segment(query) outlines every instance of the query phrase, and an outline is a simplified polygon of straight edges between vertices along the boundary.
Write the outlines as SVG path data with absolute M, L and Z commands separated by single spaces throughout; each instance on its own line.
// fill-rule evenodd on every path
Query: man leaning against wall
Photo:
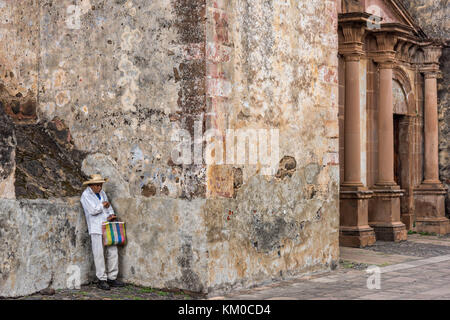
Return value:
M 92 245 L 92 249 L 96 272 L 96 276 L 99 280 L 97 286 L 101 289 L 110 291 L 110 287 L 123 287 L 124 285 L 121 281 L 117 280 L 118 270 L 118 250 L 116 245 L 104 246 L 102 236 L 102 223 L 116 220 L 117 218 L 111 205 L 108 200 L 106 193 L 102 190 L 103 184 L 108 181 L 98 174 L 93 174 L 88 181 L 84 181 L 83 185 L 88 185 L 82 194 L 81 201 L 85 214 Z

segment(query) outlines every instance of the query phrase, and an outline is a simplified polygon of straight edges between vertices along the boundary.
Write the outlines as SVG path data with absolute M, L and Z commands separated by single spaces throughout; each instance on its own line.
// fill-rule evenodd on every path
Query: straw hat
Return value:
M 103 177 L 99 174 L 94 174 L 90 176 L 90 180 L 83 182 L 83 185 L 95 184 L 100 183 L 104 183 L 108 181 L 108 178 L 101 178 Z

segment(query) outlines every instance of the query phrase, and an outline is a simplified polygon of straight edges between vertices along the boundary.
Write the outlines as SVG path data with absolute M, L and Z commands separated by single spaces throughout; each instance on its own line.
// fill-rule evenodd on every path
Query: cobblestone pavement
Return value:
M 170 292 L 149 288 L 138 287 L 130 285 L 120 288 L 111 288 L 111 290 L 107 291 L 97 288 L 96 284 L 91 284 L 89 285 L 81 286 L 80 290 L 71 290 L 67 289 L 61 290 L 56 290 L 54 294 L 42 294 L 40 293 L 16 299 L 19 300 L 189 300 L 198 298 L 182 292 Z
M 341 248 L 341 258 L 338 268 L 332 272 L 311 275 L 296 279 L 268 284 L 250 289 L 233 292 L 224 296 L 209 297 L 214 300 L 230 299 L 271 300 L 283 299 L 288 300 L 330 300 L 355 299 L 359 300 L 434 299 L 450 300 L 450 237 L 442 237 L 426 235 L 413 234 L 408 236 L 408 241 L 398 243 L 388 242 L 378 242 L 373 246 L 365 249 L 353 248 Z M 18 298 L 28 300 L 91 300 L 95 299 L 106 300 L 180 300 L 203 299 L 206 297 L 180 292 L 170 292 L 149 288 L 144 288 L 128 285 L 123 288 L 113 288 L 109 291 L 104 291 L 97 288 L 95 284 L 84 286 L 79 290 L 58 290 L 52 295 L 39 294 Z M 380 288 L 369 289 L 367 280 L 373 280 L 375 274 L 365 272 L 369 266 L 379 266 Z M 377 283 L 373 281 L 368 281 L 373 285 Z
M 372 246 L 366 249 L 390 254 L 398 254 L 410 256 L 427 257 L 431 257 L 448 254 L 450 253 L 450 237 L 424 236 L 413 234 L 415 235 L 409 235 L 409 239 L 410 240 L 398 243 L 382 241 L 378 241 Z
M 408 237 L 408 241 L 398 243 L 388 242 L 378 242 L 375 246 L 365 249 L 341 248 L 341 257 L 345 255 L 345 260 L 341 259 L 338 269 L 328 273 L 313 275 L 294 280 L 281 282 L 211 298 L 215 300 L 227 299 L 272 300 L 416 300 L 450 300 L 450 237 L 424 236 L 413 234 Z M 379 267 L 380 284 L 379 288 L 368 289 L 368 282 L 372 287 L 377 283 L 373 280 L 375 274 L 366 272 L 368 265 L 375 265 Z

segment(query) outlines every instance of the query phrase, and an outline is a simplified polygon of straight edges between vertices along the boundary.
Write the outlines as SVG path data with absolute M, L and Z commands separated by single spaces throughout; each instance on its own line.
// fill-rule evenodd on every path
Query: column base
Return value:
M 339 246 L 352 247 L 356 247 L 360 248 L 373 245 L 376 241 L 376 237 L 374 231 L 371 227 L 367 225 L 368 226 L 352 227 L 340 227 L 339 242 Z
M 377 240 L 386 241 L 395 241 L 395 242 L 407 240 L 407 232 L 405 224 L 401 221 L 400 210 L 400 197 L 403 196 L 404 190 L 401 190 L 399 186 L 391 183 L 392 184 L 379 185 L 381 184 L 375 185 L 373 190 L 374 194 L 371 203 L 369 213 L 369 225 L 374 229 Z
M 445 217 L 445 201 L 446 189 L 440 182 L 425 183 L 425 180 L 424 183 L 414 190 L 415 200 L 416 224 L 416 231 L 421 232 L 436 233 L 434 234 L 442 235 L 450 233 L 450 220 Z
M 401 216 L 401 222 L 404 223 L 407 230 L 412 230 L 414 226 L 415 218 L 414 214 L 408 213 L 402 213 Z
M 416 222 L 416 231 L 418 232 L 422 232 L 433 233 L 437 235 L 444 235 L 450 233 L 450 220 L 446 218 L 431 218 L 427 219 L 417 219 Z
M 339 235 L 340 246 L 353 247 L 366 247 L 374 244 L 376 240 L 374 231 L 368 224 L 368 200 L 372 197 L 373 193 L 361 184 L 352 185 L 348 184 L 342 184 L 340 191 L 340 237 Z
M 371 227 L 373 227 L 376 236 L 376 240 L 383 241 L 392 241 L 396 242 L 403 241 L 407 240 L 407 231 L 404 223 L 400 222 L 389 224 L 370 224 Z

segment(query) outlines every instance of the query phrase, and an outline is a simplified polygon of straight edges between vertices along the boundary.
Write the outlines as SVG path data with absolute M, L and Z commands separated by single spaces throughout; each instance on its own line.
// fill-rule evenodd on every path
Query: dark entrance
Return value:
M 393 121 L 394 119 L 394 177 L 395 181 L 400 187 L 402 186 L 401 171 L 401 160 L 400 139 L 400 134 L 401 128 L 400 124 L 401 120 L 404 117 L 400 116 L 402 115 L 394 114 Z

